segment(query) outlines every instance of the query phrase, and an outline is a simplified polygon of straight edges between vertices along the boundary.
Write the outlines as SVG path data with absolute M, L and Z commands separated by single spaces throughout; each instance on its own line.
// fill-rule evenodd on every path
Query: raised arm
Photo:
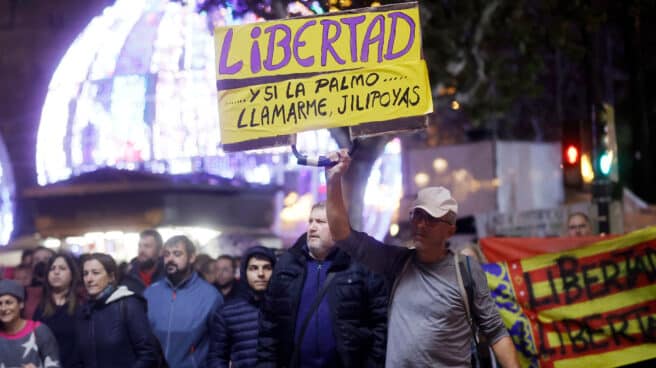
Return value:
M 352 230 L 343 197 L 342 186 L 343 175 L 350 166 L 351 159 L 346 150 L 330 153 L 331 160 L 338 162 L 334 166 L 326 169 L 327 196 L 326 205 L 327 218 L 332 237 L 336 241 L 336 245 L 346 252 L 357 261 L 363 264 L 373 271 L 393 278 L 401 269 L 406 258 L 409 254 L 409 250 L 403 247 L 391 246 L 386 245 L 364 233 Z
M 326 169 L 327 196 L 326 207 L 327 217 L 332 237 L 336 241 L 345 240 L 351 233 L 351 227 L 348 213 L 343 199 L 342 182 L 343 175 L 348 169 L 350 165 L 351 159 L 346 150 L 342 150 L 330 154 L 330 159 L 338 163 L 332 167 Z

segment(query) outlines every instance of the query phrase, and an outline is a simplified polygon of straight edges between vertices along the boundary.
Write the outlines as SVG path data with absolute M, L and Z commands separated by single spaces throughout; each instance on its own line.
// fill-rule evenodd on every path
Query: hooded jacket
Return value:
M 246 269 L 249 261 L 252 257 L 256 256 L 268 259 L 273 267 L 276 261 L 275 254 L 270 249 L 260 246 L 256 246 L 248 249 L 242 257 L 241 268 L 241 274 L 247 288 L 239 295 L 229 300 L 214 313 L 212 320 L 209 351 L 208 356 L 208 368 L 228 368 L 232 363 L 231 368 L 243 368 L 254 367 L 257 359 L 257 345 L 259 326 L 259 315 L 264 292 L 257 292 L 248 286 Z
M 144 368 L 154 367 L 158 361 L 157 341 L 152 333 L 146 317 L 146 304 L 144 298 L 128 290 L 125 286 L 121 286 L 107 295 L 95 300 L 91 300 L 81 308 L 76 321 L 77 343 L 77 351 L 79 355 L 75 365 L 79 367 L 90 368 L 112 368 L 121 367 Z
M 144 295 L 148 303 L 148 319 L 153 331 L 160 343 L 166 360 L 170 367 L 181 368 L 192 368 L 205 367 L 209 343 L 209 332 L 210 318 L 217 307 L 223 303 L 223 298 L 216 289 L 200 277 L 196 272 L 192 272 L 190 277 L 176 286 L 172 285 L 169 279 L 165 278 L 153 284 L 145 290 Z
M 296 347 L 296 335 L 299 329 L 299 313 L 307 313 L 312 300 L 302 296 L 312 288 L 316 291 L 327 273 L 336 273 L 332 283 L 328 288 L 323 300 L 310 320 L 300 349 L 301 362 L 310 361 L 322 366 L 339 367 L 383 367 L 386 343 L 387 289 L 384 277 L 371 272 L 352 260 L 349 255 L 336 247 L 324 263 L 319 264 L 310 257 L 307 248 L 306 237 L 302 236 L 291 249 L 280 257 L 270 280 L 263 304 L 258 343 L 258 358 L 257 367 L 296 367 L 291 363 Z M 327 342 L 333 347 L 329 352 L 325 349 Z

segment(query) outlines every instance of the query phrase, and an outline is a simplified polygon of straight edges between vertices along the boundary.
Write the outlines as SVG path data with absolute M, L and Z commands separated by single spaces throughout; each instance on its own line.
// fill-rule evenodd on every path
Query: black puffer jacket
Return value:
M 78 357 L 75 366 L 87 368 L 114 368 L 118 367 L 145 368 L 155 367 L 158 363 L 158 348 L 156 339 L 152 333 L 146 313 L 146 301 L 123 286 L 116 289 L 113 293 L 98 300 L 93 300 L 83 307 L 77 318 L 76 329 L 78 339 L 77 346 Z
M 334 257 L 328 272 L 336 274 L 326 293 L 332 320 L 340 366 L 345 368 L 380 367 L 384 366 L 387 322 L 387 286 L 382 276 L 373 273 L 351 259 L 348 254 L 336 248 Z M 280 257 L 270 281 L 263 304 L 258 343 L 258 367 L 291 367 L 291 362 L 295 347 L 294 339 L 299 302 L 307 272 L 306 266 L 309 256 L 306 245 L 306 239 L 303 235 L 292 248 Z
M 237 296 L 228 300 L 222 307 L 218 307 L 212 318 L 210 330 L 210 343 L 207 361 L 208 368 L 241 368 L 254 367 L 257 359 L 256 355 L 258 335 L 260 310 L 263 292 L 257 292 L 248 287 Z M 241 268 L 241 274 L 246 285 L 248 285 L 246 268 L 250 259 L 255 256 L 267 258 L 274 267 L 276 262 L 275 254 L 270 250 L 261 246 L 256 246 L 247 250 L 242 257 Z

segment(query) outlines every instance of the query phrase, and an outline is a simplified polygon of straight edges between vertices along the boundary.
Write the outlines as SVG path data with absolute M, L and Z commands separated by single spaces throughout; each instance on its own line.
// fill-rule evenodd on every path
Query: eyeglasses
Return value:
M 582 224 L 574 224 L 568 225 L 568 229 L 573 230 L 582 230 L 588 227 L 588 224 L 584 224 L 586 223 Z
M 454 225 L 449 221 L 442 218 L 437 218 L 430 215 L 426 212 L 422 210 L 415 209 L 409 213 L 409 217 L 411 222 L 424 222 L 430 225 L 435 225 L 441 222 L 450 225 Z

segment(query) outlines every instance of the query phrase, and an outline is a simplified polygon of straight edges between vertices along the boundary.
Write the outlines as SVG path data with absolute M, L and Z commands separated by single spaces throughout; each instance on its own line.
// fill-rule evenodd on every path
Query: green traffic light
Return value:
M 612 161 L 612 157 L 609 152 L 605 152 L 600 156 L 599 161 L 599 166 L 601 174 L 605 176 L 609 175 L 610 173 Z

